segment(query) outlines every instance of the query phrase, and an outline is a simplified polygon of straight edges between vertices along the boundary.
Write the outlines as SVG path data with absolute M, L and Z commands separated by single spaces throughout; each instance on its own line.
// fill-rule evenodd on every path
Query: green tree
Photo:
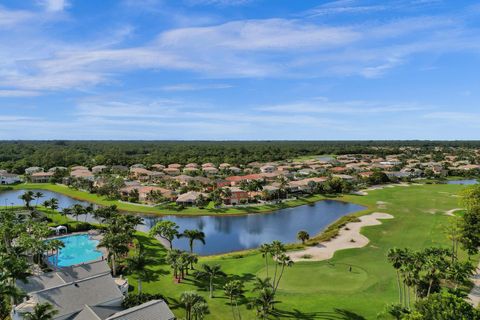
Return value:
M 180 299 L 180 303 L 185 310 L 186 314 L 186 320 L 192 320 L 201 319 L 199 316 L 199 311 L 202 311 L 202 314 L 205 314 L 209 309 L 205 310 L 206 302 L 204 298 L 197 293 L 193 291 L 186 291 L 181 294 Z
M 179 235 L 178 231 L 179 227 L 175 222 L 167 220 L 164 220 L 157 222 L 154 226 L 149 232 L 152 237 L 158 236 L 165 240 L 169 243 L 169 247 L 171 251 L 173 247 L 173 240 Z
M 33 312 L 28 312 L 23 315 L 24 319 L 29 320 L 49 320 L 53 319 L 56 314 L 58 314 L 58 311 L 54 309 L 54 308 L 51 304 L 47 303 L 39 303 L 34 306 Z
M 34 193 L 34 198 L 35 196 L 36 202 L 35 207 L 39 206 L 38 205 L 38 203 L 39 199 L 43 197 L 45 195 L 42 192 L 38 191 Z
M 26 208 L 30 209 L 30 203 L 35 199 L 35 195 L 34 192 L 29 190 L 29 191 L 24 192 L 19 198 L 24 201 L 25 205 Z
M 149 275 L 149 271 L 147 268 L 151 262 L 151 261 L 147 256 L 144 250 L 142 245 L 139 245 L 136 253 L 126 259 L 127 265 L 127 269 L 131 274 L 135 274 L 137 277 L 137 285 L 138 285 L 137 289 L 139 294 L 143 293 L 142 292 L 142 281 L 148 280 Z
M 305 240 L 306 242 L 310 237 L 309 233 L 306 231 L 302 230 L 297 233 L 297 239 L 303 242 L 301 243 L 304 244 L 305 244 Z
M 199 241 L 205 244 L 205 236 L 204 232 L 201 231 L 196 229 L 192 229 L 192 230 L 187 229 L 182 233 L 177 236 L 180 238 L 185 237 L 183 238 L 188 238 L 189 242 L 190 252 L 193 253 L 194 240 L 195 241 Z
M 218 278 L 227 276 L 226 275 L 221 269 L 221 266 L 217 264 L 211 266 L 203 263 L 202 268 L 204 270 L 198 271 L 196 272 L 195 277 L 198 279 L 204 280 L 208 282 L 209 288 L 209 292 L 210 298 L 213 298 L 213 294 L 215 287 L 215 282 Z
M 439 320 L 476 320 L 480 319 L 480 312 L 474 308 L 471 304 L 465 301 L 464 299 L 450 293 L 445 292 L 443 293 L 435 293 L 424 299 L 423 299 L 416 303 L 416 312 L 410 317 L 407 316 L 406 319 Z M 417 318 L 413 318 L 414 315 Z
M 229 298 L 232 311 L 232 315 L 234 320 L 238 318 L 239 319 L 241 319 L 241 315 L 239 310 L 238 307 L 238 299 L 242 296 L 244 292 L 243 287 L 243 283 L 239 280 L 231 280 L 224 285 L 224 289 L 225 295 Z

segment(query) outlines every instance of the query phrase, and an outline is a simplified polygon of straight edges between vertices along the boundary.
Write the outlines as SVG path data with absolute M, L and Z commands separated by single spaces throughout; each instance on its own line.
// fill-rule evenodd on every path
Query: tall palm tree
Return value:
M 84 222 L 87 222 L 87 219 L 89 214 L 93 214 L 94 210 L 94 208 L 93 203 L 92 205 L 91 203 L 87 205 L 84 210 L 85 210 L 85 215 L 84 213 L 85 217 Z
M 291 267 L 293 264 L 294 263 L 289 256 L 285 254 L 281 254 L 281 255 L 277 257 L 277 261 L 276 262 L 281 265 L 281 270 L 276 283 L 273 284 L 274 288 L 273 294 L 274 293 L 275 294 L 279 286 L 279 284 L 281 280 L 284 273 L 285 267 Z
M 43 197 L 45 195 L 42 192 L 38 191 L 34 193 L 34 198 L 35 196 L 36 202 L 35 207 L 39 206 L 38 205 L 38 203 L 39 199 Z
M 208 281 L 209 285 L 210 298 L 213 298 L 213 295 L 215 280 L 220 277 L 224 277 L 227 275 L 221 270 L 221 266 L 217 264 L 218 265 L 213 265 L 211 266 L 203 263 L 202 268 L 204 270 L 196 272 L 196 278 Z
M 35 306 L 33 312 L 28 312 L 24 314 L 24 319 L 29 320 L 50 320 L 54 318 L 54 317 L 58 312 L 51 304 L 47 303 L 40 303 L 36 305 Z
M 238 301 L 237 303 L 238 298 L 242 296 L 243 294 L 243 283 L 239 280 L 234 280 L 227 282 L 224 286 L 224 291 L 226 296 L 230 299 L 230 303 L 232 311 L 232 315 L 234 320 L 237 319 L 237 315 L 238 313 L 238 319 L 241 319 L 241 315 L 239 310 L 238 309 Z M 237 309 L 237 313 L 236 315 L 235 310 L 236 308 Z M 235 305 L 235 309 L 234 308 L 234 303 Z
M 77 223 L 78 221 L 79 216 L 85 214 L 85 209 L 82 205 L 78 204 L 74 204 L 71 208 L 72 212 L 72 215 L 74 215 L 76 219 Z
M 138 294 L 142 294 L 142 281 L 147 280 L 148 276 L 148 271 L 147 266 L 149 265 L 150 261 L 146 255 L 144 251 L 143 246 L 140 245 L 137 251 L 134 255 L 126 259 L 127 265 L 127 270 L 131 273 L 135 273 L 137 276 Z
M 197 240 L 205 244 L 205 236 L 204 232 L 201 231 L 196 229 L 191 229 L 193 230 L 186 229 L 183 233 L 178 236 L 180 238 L 184 237 L 189 239 L 189 242 L 190 252 L 193 253 L 193 249 L 194 241 Z
M 58 262 L 59 250 L 64 247 L 65 247 L 65 245 L 61 240 L 57 239 L 54 239 L 48 242 L 49 249 L 50 248 L 54 253 L 55 251 L 55 255 L 54 264 L 55 268 L 59 267 L 58 266 Z
M 275 302 L 275 295 L 272 288 L 265 288 L 259 292 L 259 295 L 253 301 L 253 303 L 256 308 L 257 312 L 257 316 L 261 318 L 262 319 L 267 319 L 269 314 L 270 314 L 273 309 Z
M 55 210 L 58 209 L 58 203 L 59 203 L 58 199 L 54 198 L 51 198 L 50 201 L 50 208 L 51 210 Z
M 25 193 L 18 197 L 24 201 L 26 207 L 29 208 L 30 208 L 30 203 L 33 199 L 34 201 L 35 196 L 34 192 L 29 190 L 30 191 L 23 192 Z
M 198 312 L 195 312 L 195 306 L 201 305 L 204 312 L 204 307 L 206 303 L 205 299 L 194 291 L 186 291 L 181 294 L 180 299 L 180 303 L 183 307 L 185 309 L 186 315 L 186 320 L 194 320 L 194 316 L 199 317 L 195 315 Z
M 397 284 L 399 296 L 399 303 L 402 304 L 402 290 L 400 276 L 400 270 L 403 264 L 404 264 L 404 260 L 405 256 L 403 250 L 396 248 L 392 248 L 388 251 L 387 256 L 388 260 L 396 271 L 397 277 Z
M 128 253 L 128 245 L 131 239 L 126 235 L 122 233 L 116 233 L 107 231 L 102 239 L 99 244 L 100 247 L 105 247 L 108 252 L 108 257 L 112 264 L 112 272 L 115 277 L 116 275 L 116 264 L 117 258 L 123 254 Z
M 271 253 L 272 249 L 270 244 L 266 243 L 265 243 L 260 246 L 259 250 L 265 260 L 265 265 L 267 278 L 269 278 L 268 258 L 268 257 Z
M 166 261 L 171 267 L 173 271 L 173 275 L 176 280 L 180 279 L 179 278 L 178 276 L 179 264 L 178 262 L 182 253 L 182 251 L 178 249 L 173 249 L 169 251 L 168 252 L 166 256 Z

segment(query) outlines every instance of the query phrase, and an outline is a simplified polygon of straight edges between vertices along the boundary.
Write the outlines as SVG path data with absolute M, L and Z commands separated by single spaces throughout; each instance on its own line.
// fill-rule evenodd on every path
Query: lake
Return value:
M 462 180 L 450 180 L 446 183 L 448 184 L 452 184 L 467 185 L 472 185 L 480 183 L 475 179 L 464 179 Z
M 145 223 L 136 228 L 141 231 L 147 231 L 158 221 L 162 219 L 174 221 L 180 226 L 180 231 L 187 229 L 198 229 L 204 232 L 206 236 L 206 246 L 197 241 L 194 246 L 195 252 L 201 255 L 209 255 L 255 248 L 264 243 L 278 240 L 287 243 L 297 242 L 296 235 L 298 231 L 305 230 L 312 236 L 322 231 L 329 225 L 343 216 L 365 209 L 364 207 L 356 204 L 331 200 L 325 200 L 314 204 L 279 210 L 266 214 L 251 214 L 239 216 L 150 216 L 141 215 Z M 42 191 L 46 199 L 41 199 L 39 203 L 52 197 L 59 199 L 60 208 L 68 207 L 78 203 L 86 205 L 87 203 L 50 191 Z M 18 205 L 22 205 L 22 201 L 18 199 L 19 195 L 23 194 L 23 190 L 0 192 L 0 203 L 11 201 Z M 188 239 L 176 239 L 173 246 L 188 251 Z M 86 217 L 88 221 L 93 221 L 92 217 Z M 81 221 L 85 217 L 80 217 Z

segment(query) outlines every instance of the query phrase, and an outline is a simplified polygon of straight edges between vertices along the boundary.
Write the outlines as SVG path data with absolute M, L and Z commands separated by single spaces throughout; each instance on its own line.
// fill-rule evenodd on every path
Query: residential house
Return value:
M 272 165 L 265 165 L 260 167 L 260 171 L 263 173 L 274 173 L 272 172 L 276 171 L 276 166 Z
M 250 175 L 240 176 L 231 176 L 224 179 L 228 181 L 229 181 L 231 185 L 231 186 L 235 186 L 239 184 L 243 181 L 263 180 L 264 178 L 259 174 L 248 174 Z
M 79 170 L 88 171 L 89 169 L 87 167 L 83 166 L 74 166 L 70 168 L 71 171 L 75 171 Z
M 180 169 L 178 168 L 174 168 L 169 166 L 169 167 L 164 169 L 163 172 L 166 174 L 173 176 L 180 174 Z
M 211 166 L 207 167 L 202 167 L 202 171 L 208 175 L 213 175 L 218 174 L 219 170 L 217 168 L 213 167 L 209 167 Z
M 87 169 L 87 170 L 80 169 L 78 170 L 71 171 L 70 176 L 70 177 L 78 179 L 83 179 L 93 181 L 94 179 L 94 175 L 92 172 Z
M 108 167 L 104 165 L 98 165 L 93 167 L 92 168 L 92 173 L 95 174 L 99 174 L 103 172 L 108 169 Z
M 163 171 L 161 170 L 165 169 L 165 166 L 161 164 L 153 164 L 152 166 L 152 170 L 159 171 Z
M 225 199 L 225 203 L 229 205 L 237 205 L 248 201 L 249 197 L 248 192 L 237 187 L 227 187 L 224 189 L 229 189 L 231 194 L 228 198 Z
M 139 197 L 139 202 L 152 202 L 150 196 L 152 192 L 158 192 L 162 194 L 162 196 L 172 201 L 176 200 L 176 196 L 174 192 L 168 189 L 154 186 L 148 186 L 135 185 L 131 186 L 126 186 L 120 189 L 120 194 L 126 198 L 134 189 L 138 191 Z
M 207 194 L 195 191 L 189 191 L 189 192 L 179 195 L 177 199 L 176 198 L 176 203 L 179 205 L 190 206 L 195 205 L 201 194 L 202 195 L 206 198 L 209 196 Z
M 61 166 L 55 166 L 57 167 L 53 167 L 48 170 L 48 172 L 64 171 L 68 171 L 68 168 Z
M 21 181 L 20 177 L 18 175 L 5 172 L 4 173 L 0 173 L 0 185 L 8 185 L 17 183 Z
M 48 183 L 54 175 L 54 173 L 52 172 L 36 172 L 32 173 L 29 179 L 30 179 L 30 182 L 35 183 Z
M 43 168 L 39 167 L 30 167 L 25 169 L 25 174 L 28 175 L 32 175 L 33 173 L 42 172 L 44 171 Z

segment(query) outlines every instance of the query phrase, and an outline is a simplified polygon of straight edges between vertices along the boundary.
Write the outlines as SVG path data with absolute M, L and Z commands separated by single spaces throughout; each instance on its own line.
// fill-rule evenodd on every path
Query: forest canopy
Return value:
M 240 165 L 255 161 L 265 162 L 289 159 L 309 155 L 363 153 L 382 155 L 399 153 L 402 148 L 407 146 L 421 148 L 425 152 L 432 151 L 439 147 L 446 148 L 475 148 L 480 147 L 480 141 L 0 141 L 0 169 L 6 169 L 13 172 L 22 173 L 25 168 L 32 166 L 39 166 L 45 168 L 57 166 L 64 166 L 81 165 L 92 166 L 100 164 L 109 165 L 131 165 L 137 163 L 148 165 L 159 163 L 164 164 L 198 162 L 196 163 L 212 162 L 218 164 L 224 162 Z

